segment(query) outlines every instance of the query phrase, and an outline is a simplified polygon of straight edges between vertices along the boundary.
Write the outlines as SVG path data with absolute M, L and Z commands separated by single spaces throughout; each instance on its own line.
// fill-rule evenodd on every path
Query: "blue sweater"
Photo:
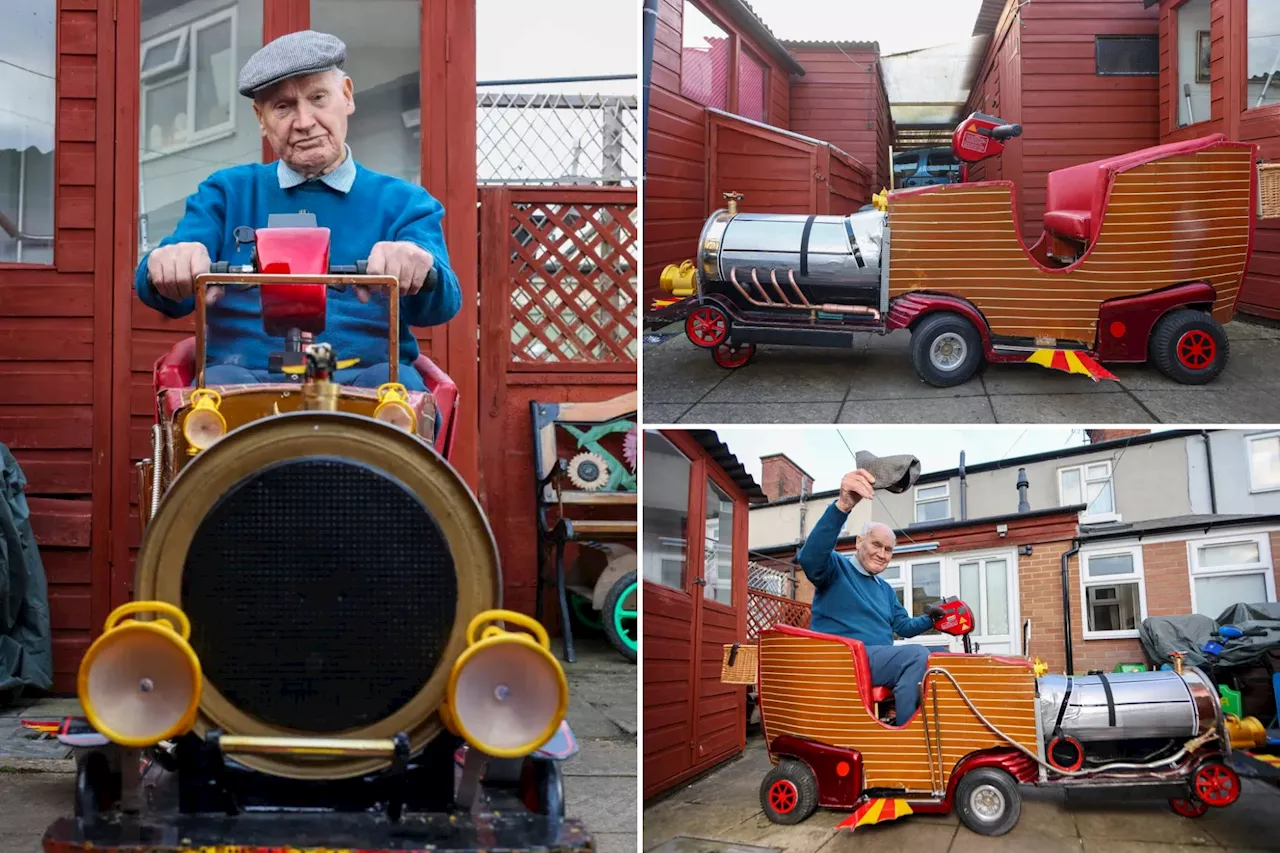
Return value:
M 933 621 L 926 615 L 912 618 L 898 601 L 892 587 L 880 577 L 862 573 L 853 561 L 834 551 L 841 530 L 848 516 L 833 502 L 812 530 L 798 556 L 801 567 L 817 590 L 812 605 L 810 630 L 856 639 L 869 646 L 893 645 L 895 631 L 902 638 L 913 637 L 930 629 Z
M 330 228 L 330 265 L 349 265 L 368 257 L 375 242 L 407 240 L 432 253 L 439 280 L 436 289 L 401 298 L 400 362 L 410 363 L 419 355 L 419 346 L 409 326 L 431 326 L 449 321 L 461 307 L 461 294 L 456 274 L 451 270 L 442 230 L 443 206 L 422 187 L 356 165 L 356 179 L 346 195 L 318 180 L 282 190 L 275 163 L 236 166 L 214 172 L 187 201 L 186 210 L 174 233 L 161 241 L 160 247 L 181 242 L 203 242 L 212 262 L 227 261 L 234 265 L 249 264 L 253 245 L 237 247 L 232 235 L 236 226 L 266 227 L 269 213 L 315 213 L 318 226 Z M 208 311 L 207 362 L 241 365 L 252 370 L 266 370 L 269 352 L 283 350 L 283 338 L 270 338 L 263 332 L 258 289 L 229 287 Z M 368 304 L 361 304 L 352 288 L 328 291 L 326 329 L 315 338 L 333 344 L 339 358 L 359 357 L 361 367 L 387 362 L 387 312 L 385 291 L 374 290 Z M 136 272 L 135 287 L 141 302 L 170 317 L 182 317 L 194 311 L 194 298 L 177 302 L 156 293 L 147 277 L 147 256 L 143 256 Z

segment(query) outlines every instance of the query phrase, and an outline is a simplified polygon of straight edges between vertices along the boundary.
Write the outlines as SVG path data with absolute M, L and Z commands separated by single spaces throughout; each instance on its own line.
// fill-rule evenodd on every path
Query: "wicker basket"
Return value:
M 1258 178 L 1260 202 L 1260 209 L 1259 218 L 1267 219 L 1280 218 L 1280 162 L 1259 164 L 1258 169 Z
M 724 652 L 722 663 L 721 679 L 722 683 L 755 685 L 757 673 L 757 647 L 753 645 L 730 644 L 724 646 Z M 736 646 L 736 654 L 733 653 Z

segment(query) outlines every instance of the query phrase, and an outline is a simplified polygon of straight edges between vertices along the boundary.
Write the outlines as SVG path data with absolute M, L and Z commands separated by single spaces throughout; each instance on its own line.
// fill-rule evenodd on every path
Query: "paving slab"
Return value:
M 858 335 L 852 347 L 845 349 L 761 346 L 751 364 L 733 371 L 722 370 L 680 333 L 643 347 L 643 403 L 646 422 L 693 424 L 744 423 L 876 423 L 909 422 L 954 423 L 1280 423 L 1280 335 L 1279 329 L 1243 317 L 1227 325 L 1231 354 L 1226 370 L 1215 382 L 1205 386 L 1184 386 L 1166 377 L 1151 364 L 1107 366 L 1119 380 L 1094 382 L 1086 377 L 1023 364 L 987 365 L 971 380 L 956 388 L 938 389 L 920 380 L 910 365 L 908 332 Z M 907 407 L 896 407 L 893 401 L 910 401 Z M 843 404 L 832 414 L 830 404 Z

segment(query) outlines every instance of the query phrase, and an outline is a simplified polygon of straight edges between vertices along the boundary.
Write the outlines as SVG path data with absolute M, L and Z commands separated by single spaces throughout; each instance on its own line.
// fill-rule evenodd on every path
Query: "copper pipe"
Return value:
M 765 289 L 757 277 L 756 269 L 754 267 L 751 272 L 752 280 L 762 295 L 766 304 L 775 305 Z
M 811 305 L 806 298 L 796 282 L 794 276 L 794 270 L 788 269 L 787 273 L 789 282 L 805 307 L 811 307 Z
M 783 302 L 789 305 L 791 304 L 789 298 L 785 295 L 778 282 L 776 276 L 776 270 L 770 270 L 770 280 Z
M 806 305 L 782 304 L 769 300 L 766 293 L 766 301 L 762 302 L 750 295 L 736 277 L 736 267 L 731 268 L 730 280 L 741 296 L 753 305 L 766 308 L 788 308 L 793 310 L 822 311 L 830 313 L 869 315 L 878 322 L 882 316 L 878 310 L 863 306 L 850 306 L 831 304 L 824 304 L 820 306 L 814 306 L 806 302 Z

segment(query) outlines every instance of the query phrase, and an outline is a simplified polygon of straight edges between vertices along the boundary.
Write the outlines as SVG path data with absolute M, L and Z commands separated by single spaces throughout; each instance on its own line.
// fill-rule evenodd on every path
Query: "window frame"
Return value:
M 914 486 L 913 497 L 913 506 L 914 524 L 942 523 L 952 518 L 951 505 L 950 479 L 939 483 L 934 483 Z M 919 512 L 921 504 L 946 502 L 946 514 L 943 518 L 926 521 L 922 521 L 919 516 Z M 922 489 L 934 489 L 940 486 L 946 491 L 941 497 L 926 498 L 922 501 L 919 494 Z
M 1172 44 L 1170 52 L 1170 67 L 1171 83 L 1175 91 L 1180 93 L 1179 76 L 1178 41 L 1180 10 L 1193 0 L 1180 0 L 1170 8 L 1170 31 L 1172 35 Z M 1184 130 L 1215 121 L 1212 104 L 1212 93 L 1210 99 L 1210 112 L 1205 118 L 1189 122 L 1186 126 L 1179 124 L 1182 96 L 1178 94 L 1178 103 L 1171 103 L 1169 133 Z M 1210 14 L 1210 37 L 1212 43 L 1213 27 L 1212 14 Z M 1208 85 L 1212 86 L 1212 67 L 1211 70 L 1211 79 Z
M 1082 549 L 1079 556 L 1079 587 L 1082 639 L 1089 640 L 1140 638 L 1140 625 L 1147 617 L 1147 606 L 1143 560 L 1143 544 L 1101 546 L 1091 549 Z M 1089 629 L 1089 607 L 1087 591 L 1090 587 L 1126 584 L 1136 583 L 1138 587 L 1138 611 L 1134 628 L 1130 630 L 1098 631 Z M 1090 579 L 1088 575 L 1088 565 L 1093 558 L 1129 555 L 1132 561 L 1133 571 L 1122 575 L 1108 575 Z
M 175 59 L 143 75 L 139 69 L 139 96 L 138 107 L 140 164 L 160 159 L 215 141 L 235 136 L 236 130 L 236 77 L 238 69 L 235 59 L 238 43 L 238 3 L 191 20 L 146 40 L 140 45 L 139 64 L 149 48 L 172 41 L 175 35 L 179 35 L 179 49 Z M 193 66 L 198 49 L 200 33 L 223 22 L 230 21 L 230 51 L 233 58 L 228 67 L 228 88 L 231 98 L 228 121 L 197 131 L 195 130 L 196 70 Z M 171 83 L 186 74 L 187 139 L 182 145 L 158 151 L 150 150 L 148 146 L 146 105 L 148 93 Z M 164 78 L 156 82 L 148 82 L 158 77 Z
M 1079 520 L 1084 523 L 1120 522 L 1122 517 L 1118 510 L 1118 502 L 1114 477 L 1114 464 L 1112 458 L 1088 461 L 1074 465 L 1057 468 L 1058 492 L 1058 506 L 1071 506 L 1064 495 L 1064 474 L 1069 471 L 1079 471 L 1081 498 L 1079 502 L 1085 504 L 1085 508 L 1078 513 Z M 1088 467 L 1105 464 L 1107 471 L 1104 482 L 1110 483 L 1112 511 L 1103 513 L 1089 513 L 1088 485 L 1090 481 L 1087 476 Z
M 753 43 L 747 39 L 723 16 L 710 9 L 704 0 L 681 0 L 681 40 L 683 44 L 684 7 L 690 4 L 715 25 L 727 34 L 729 41 L 729 55 L 726 104 L 724 111 L 742 120 L 752 122 L 757 120 L 740 115 L 739 92 L 739 57 L 744 52 L 763 67 L 764 125 L 774 126 L 771 120 L 771 100 L 774 66 Z M 678 77 L 680 82 L 679 93 L 681 97 L 708 109 L 716 109 L 689 98 L 683 94 L 684 70 L 682 53 Z
M 1223 533 L 1218 535 L 1186 540 L 1188 574 L 1192 613 L 1199 612 L 1196 597 L 1196 580 L 1224 577 L 1239 577 L 1259 574 L 1263 576 L 1268 601 L 1276 602 L 1275 574 L 1270 545 L 1270 531 L 1248 533 Z M 1251 542 L 1258 544 L 1259 559 L 1258 563 L 1206 568 L 1199 566 L 1199 549 L 1208 546 L 1242 543 Z
M 61 33 L 60 23 L 61 19 L 60 4 L 54 4 L 52 37 L 54 86 L 50 117 L 52 122 L 51 148 L 53 177 L 50 198 L 52 213 L 52 232 L 48 235 L 26 232 L 25 212 L 28 170 L 26 148 L 19 152 L 18 202 L 13 221 L 18 233 L 13 237 L 16 247 L 15 260 L 0 260 L 0 270 L 28 271 L 57 270 L 59 252 L 57 234 L 58 230 L 60 189 L 59 181 L 61 140 L 61 111 L 59 107 L 59 91 L 62 80 L 62 58 L 59 48 Z M 22 260 L 23 240 L 41 244 L 47 242 L 50 252 L 50 261 Z M 8 236 L 7 232 L 0 231 L 0 235 Z
M 1159 62 L 1159 35 L 1109 34 L 1096 34 L 1095 39 L 1095 77 L 1159 77 L 1160 73 Z M 1156 46 L 1156 66 L 1154 71 L 1148 72 L 1130 72 L 1104 71 L 1100 70 L 1101 50 L 1101 44 L 1105 42 L 1149 42 L 1154 41 Z
M 691 596 L 694 577 L 692 530 L 687 529 L 692 526 L 694 505 L 697 498 L 695 487 L 697 483 L 699 460 L 690 456 L 688 452 L 660 429 L 643 429 L 640 438 L 640 452 L 643 453 L 644 434 L 651 433 L 658 437 L 689 463 L 689 477 L 686 513 L 686 537 L 684 541 L 683 560 L 683 584 L 679 587 L 671 586 L 647 576 L 643 559 L 640 566 L 640 580 L 671 593 L 678 593 Z M 665 547 L 655 555 L 660 565 L 665 559 Z M 674 539 L 669 542 L 663 542 L 664 546 L 669 544 L 674 551 Z M 643 511 L 643 500 L 641 500 L 641 511 Z M 704 546 L 699 544 L 700 553 Z M 664 541 L 668 537 L 661 537 Z M 705 540 L 705 531 L 702 535 Z
M 700 585 L 703 600 L 733 609 L 736 583 L 734 569 L 737 558 L 734 533 L 738 522 L 738 508 L 730 490 L 724 488 L 714 475 L 714 468 L 709 466 L 704 469 L 702 496 L 702 537 L 702 550 L 701 575 L 704 583 Z M 717 532 L 717 537 L 713 542 L 707 534 L 708 511 L 713 488 L 718 491 L 730 508 L 729 522 L 727 534 L 729 603 L 719 600 L 713 593 L 712 586 L 706 579 L 708 547 L 714 545 L 712 553 L 718 553 L 726 541 L 723 530 Z M 747 579 L 749 586 L 749 571 Z
M 1256 441 L 1275 439 L 1280 439 L 1280 431 L 1274 431 L 1252 434 L 1245 436 L 1245 462 L 1248 468 L 1249 478 L 1249 494 L 1263 494 L 1280 491 L 1280 484 L 1273 486 L 1258 486 L 1256 482 L 1254 468 L 1252 464 L 1252 444 Z
M 1280 101 L 1252 107 L 1249 96 L 1248 60 L 1248 24 L 1249 0 L 1243 0 L 1236 9 L 1242 18 L 1238 30 L 1240 61 L 1244 64 L 1236 66 L 1241 69 L 1240 80 L 1241 118 L 1250 121 L 1280 117 Z M 1280 92 L 1280 69 L 1271 82 L 1271 86 Z M 1227 55 L 1231 54 L 1230 48 Z

